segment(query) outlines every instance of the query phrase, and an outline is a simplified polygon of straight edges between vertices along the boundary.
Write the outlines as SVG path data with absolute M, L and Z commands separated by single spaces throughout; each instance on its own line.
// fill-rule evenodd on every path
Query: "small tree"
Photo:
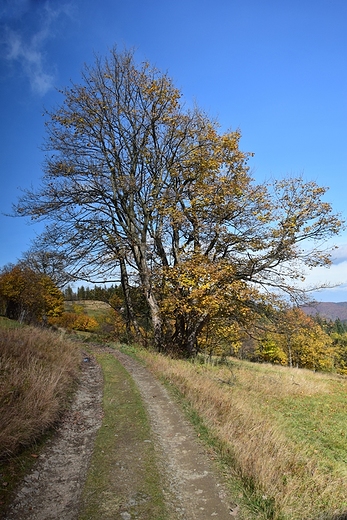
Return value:
M 37 273 L 30 269 L 18 265 L 4 269 L 0 277 L 0 300 L 3 314 L 9 318 L 29 323 L 37 323 L 46 324 L 50 318 L 58 316 L 63 312 L 63 294 L 48 276 Z
M 334 347 L 332 339 L 315 320 L 308 316 L 300 308 L 293 308 L 277 313 L 272 325 L 268 325 L 268 330 L 258 344 L 256 354 L 259 360 L 267 362 L 285 364 L 291 367 L 295 366 L 303 368 L 328 371 L 333 369 L 336 355 L 336 348 Z

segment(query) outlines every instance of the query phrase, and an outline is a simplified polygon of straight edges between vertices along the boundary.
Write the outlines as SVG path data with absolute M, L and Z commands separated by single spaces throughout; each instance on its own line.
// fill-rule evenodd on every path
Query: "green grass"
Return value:
M 347 423 L 346 419 L 347 401 L 345 390 L 340 391 L 335 387 L 334 393 L 327 395 L 322 395 L 307 397 L 286 398 L 271 402 L 269 411 L 274 414 L 291 439 L 316 458 L 319 453 L 318 463 L 329 472 L 335 472 L 347 476 Z
M 104 376 L 104 392 L 103 403 L 104 419 L 96 439 L 95 447 L 82 499 L 82 507 L 79 520 L 103 520 L 126 517 L 127 513 L 132 518 L 141 518 L 141 520 L 166 520 L 167 518 L 159 475 L 156 465 L 156 460 L 154 448 L 150 435 L 150 428 L 147 415 L 142 403 L 140 395 L 133 381 L 127 372 L 112 354 L 99 354 L 97 359 L 102 368 Z
M 154 353 L 139 350 L 138 354 L 158 377 L 163 377 L 178 390 L 179 395 L 200 433 L 224 466 L 231 488 L 236 489 L 236 496 L 243 505 L 243 518 L 270 520 L 340 520 L 347 518 L 347 427 L 346 413 L 347 407 L 347 377 L 275 366 L 255 364 L 234 359 L 229 367 L 195 364 L 179 360 L 173 360 Z
M 0 317 L 0 330 L 1 328 L 5 329 L 20 328 L 24 326 L 17 321 L 15 320 L 11 320 L 8 318 L 1 316 Z

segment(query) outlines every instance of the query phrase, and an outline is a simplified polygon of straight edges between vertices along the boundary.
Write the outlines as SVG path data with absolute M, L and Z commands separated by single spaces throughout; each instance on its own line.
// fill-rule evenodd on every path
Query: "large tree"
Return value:
M 151 315 L 155 344 L 160 349 L 174 348 L 189 355 L 196 350 L 198 338 L 206 328 L 222 320 L 243 322 L 264 311 L 274 290 L 293 296 L 299 292 L 297 282 L 305 265 L 310 267 L 329 263 L 329 256 L 319 244 L 339 231 L 341 222 L 323 198 L 326 189 L 300 178 L 277 181 L 269 185 L 256 185 L 250 176 L 247 163 L 250 154 L 241 152 L 239 148 L 240 132 L 220 133 L 218 125 L 197 108 L 187 110 L 181 104 L 181 95 L 168 77 L 146 63 L 137 65 L 132 53 L 113 50 L 105 60 L 97 59 L 93 67 L 85 69 L 81 82 L 62 91 L 63 103 L 48 115 L 45 149 L 47 153 L 42 186 L 37 191 L 27 191 L 17 206 L 18 214 L 46 220 L 47 226 L 43 240 L 69 257 L 75 278 L 121 281 L 128 315 L 139 332 L 129 290 L 134 279 L 142 289 Z

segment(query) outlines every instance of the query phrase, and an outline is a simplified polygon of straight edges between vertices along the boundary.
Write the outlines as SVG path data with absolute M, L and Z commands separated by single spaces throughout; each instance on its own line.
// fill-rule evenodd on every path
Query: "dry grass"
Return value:
M 78 300 L 74 301 L 65 301 L 65 310 L 70 312 L 77 308 L 78 308 L 85 314 L 91 317 L 98 318 L 103 317 L 109 313 L 111 308 L 110 305 L 105 302 L 101 301 L 93 300 Z
M 319 374 L 308 371 L 233 361 L 232 367 L 214 367 L 210 365 L 201 365 L 169 359 L 159 355 L 145 352 L 141 354 L 154 372 L 172 382 L 189 401 L 212 433 L 216 436 L 233 461 L 234 471 L 243 482 L 254 490 L 256 495 L 275 503 L 271 518 L 297 520 L 325 518 L 334 518 L 334 514 L 347 512 L 347 499 L 346 495 L 347 471 L 338 459 L 341 453 L 347 451 L 346 437 L 336 436 L 334 429 L 342 427 L 345 415 L 347 380 L 330 374 Z M 329 418 L 319 410 L 328 400 L 330 410 L 335 410 L 335 414 Z M 326 445 L 320 449 L 319 427 L 324 433 L 322 439 Z M 270 518 L 264 514 L 256 518 Z
M 78 347 L 74 344 L 50 331 L 27 327 L 17 329 L 0 329 L 0 415 L 1 419 L 0 442 L 0 457 L 5 458 L 13 455 L 22 447 L 27 445 L 39 436 L 55 423 L 66 405 L 68 392 L 72 390 L 72 382 L 76 380 L 80 355 Z

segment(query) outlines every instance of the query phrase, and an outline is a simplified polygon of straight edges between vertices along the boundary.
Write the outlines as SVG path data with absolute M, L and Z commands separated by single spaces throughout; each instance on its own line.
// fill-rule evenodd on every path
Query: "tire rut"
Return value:
M 141 364 L 126 354 L 110 348 L 94 345 L 95 352 L 111 352 L 130 374 L 139 389 L 144 404 L 147 410 L 152 430 L 152 441 L 155 447 L 163 491 L 168 508 L 169 520 L 194 520 L 238 518 L 238 507 L 231 501 L 219 480 L 207 453 L 197 439 L 193 428 L 162 384 Z M 96 435 L 102 423 L 102 375 L 100 367 L 91 356 L 85 356 L 81 376 L 81 380 L 71 409 L 64 419 L 57 432 L 40 455 L 36 465 L 19 486 L 16 496 L 3 520 L 78 520 L 81 496 L 86 478 Z M 134 453 L 134 459 L 140 454 Z
M 132 376 L 138 387 L 149 414 L 151 424 L 160 467 L 168 487 L 166 491 L 166 498 L 170 505 L 175 518 L 181 520 L 202 520 L 214 517 L 224 519 L 238 516 L 238 507 L 228 499 L 228 495 L 216 475 L 213 465 L 203 447 L 196 439 L 196 434 L 190 423 L 185 419 L 182 413 L 165 388 L 145 367 L 127 355 L 118 351 L 113 353 Z

